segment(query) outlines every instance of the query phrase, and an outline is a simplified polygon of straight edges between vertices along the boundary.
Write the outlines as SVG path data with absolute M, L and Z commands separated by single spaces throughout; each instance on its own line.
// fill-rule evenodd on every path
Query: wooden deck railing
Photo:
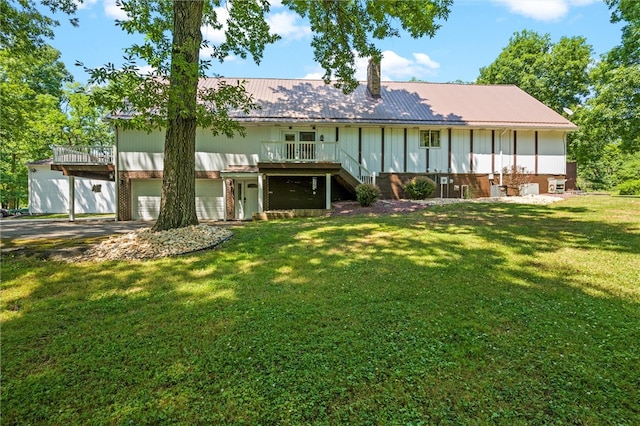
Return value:
M 56 145 L 52 147 L 53 149 L 53 164 L 85 164 L 90 165 L 113 164 L 113 147 L 109 146 L 82 146 L 60 145 Z
M 335 163 L 339 162 L 338 155 L 338 144 L 335 142 L 324 142 L 320 141 L 316 142 L 308 141 L 263 141 L 260 156 L 261 161 L 268 162 L 299 163 L 313 163 L 326 162 Z

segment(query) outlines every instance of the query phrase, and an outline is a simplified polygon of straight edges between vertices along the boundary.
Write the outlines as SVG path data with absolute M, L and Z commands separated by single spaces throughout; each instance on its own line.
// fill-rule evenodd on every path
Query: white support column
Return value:
M 224 202 L 223 211 L 223 221 L 227 222 L 227 195 L 228 197 L 227 188 L 227 179 L 223 177 L 223 204 Z
M 68 177 L 69 187 L 69 198 L 68 205 L 69 217 L 69 221 L 72 222 L 75 220 L 75 193 L 74 176 L 70 176 Z
M 328 210 L 332 209 L 331 208 L 331 174 L 327 172 L 326 177 L 326 207 L 324 207 Z
M 263 174 L 259 172 L 258 177 L 258 212 L 263 214 L 264 210 L 264 205 L 263 201 L 264 191 L 264 181 Z

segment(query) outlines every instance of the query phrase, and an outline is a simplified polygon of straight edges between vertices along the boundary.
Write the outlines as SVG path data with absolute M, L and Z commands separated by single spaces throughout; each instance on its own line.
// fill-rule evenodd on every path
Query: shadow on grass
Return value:
M 68 265 L 27 259 L 3 259 L 3 423 L 108 423 L 269 424 L 518 423 L 637 423 L 640 368 L 640 304 L 637 285 L 640 234 L 627 231 L 638 225 L 638 218 L 602 221 L 603 206 L 541 206 L 464 204 L 391 217 L 359 217 L 256 223 L 236 230 L 236 236 L 218 250 L 158 261 Z M 617 277 L 602 262 L 629 263 L 628 276 Z

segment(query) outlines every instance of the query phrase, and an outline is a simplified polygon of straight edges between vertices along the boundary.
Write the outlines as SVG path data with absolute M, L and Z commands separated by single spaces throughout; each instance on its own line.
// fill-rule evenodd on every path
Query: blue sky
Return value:
M 380 42 L 379 47 L 383 51 L 382 80 L 404 81 L 413 78 L 434 82 L 475 81 L 481 68 L 493 62 L 515 33 L 526 29 L 542 34 L 550 34 L 552 41 L 557 42 L 561 37 L 583 36 L 593 48 L 596 58 L 620 43 L 620 26 L 609 23 L 611 13 L 602 0 L 455 0 L 448 19 L 440 22 L 441 28 L 433 38 L 413 39 L 408 35 Z M 62 52 L 62 60 L 78 81 L 86 82 L 88 75 L 74 63 L 79 60 L 89 67 L 97 67 L 109 63 L 122 65 L 123 49 L 136 40 L 115 25 L 115 19 L 124 19 L 125 15 L 114 0 L 84 0 L 76 16 L 80 19 L 80 28 L 75 28 L 68 24 L 65 16 L 56 16 L 62 25 L 55 29 L 56 37 L 49 43 Z M 274 0 L 269 19 L 272 31 L 282 36 L 281 40 L 267 48 L 260 66 L 251 61 L 229 56 L 222 64 L 214 61 L 212 71 L 225 77 L 322 78 L 323 71 L 314 61 L 310 45 L 311 33 L 307 23 Z M 213 42 L 219 42 L 224 34 L 203 27 L 203 35 Z M 361 59 L 356 77 L 366 79 L 366 59 Z

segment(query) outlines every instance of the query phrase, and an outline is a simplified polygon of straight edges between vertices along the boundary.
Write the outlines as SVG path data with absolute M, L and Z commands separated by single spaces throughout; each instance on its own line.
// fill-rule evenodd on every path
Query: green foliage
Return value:
M 95 424 L 274 425 L 563 424 L 640 424 L 638 403 L 640 296 L 638 253 L 640 249 L 640 198 L 578 196 L 548 206 L 501 203 L 466 203 L 434 207 L 407 215 L 344 217 L 248 223 L 234 228 L 234 238 L 216 249 L 156 261 L 64 262 L 3 252 L 0 315 L 2 323 L 2 424 Z M 33 247 L 28 241 L 18 240 L 16 246 Z
M 313 33 L 312 45 L 315 59 L 325 71 L 323 78 L 328 85 L 332 83 L 346 93 L 351 93 L 359 84 L 354 77 L 356 57 L 371 57 L 380 58 L 380 51 L 376 46 L 374 40 L 379 40 L 400 35 L 397 23 L 413 37 L 434 36 L 440 25 L 435 22 L 439 19 L 446 20 L 453 0 L 403 1 L 398 2 L 386 1 L 327 1 L 319 2 L 303 0 L 284 0 L 282 3 L 302 16 L 309 19 Z
M 514 34 L 509 43 L 494 62 L 488 66 L 481 68 L 477 83 L 484 84 L 511 84 L 516 85 L 546 105 L 558 112 L 562 112 L 563 108 L 579 104 L 582 99 L 589 94 L 589 80 L 588 69 L 591 63 L 592 48 L 583 37 L 562 37 L 558 43 L 552 44 L 549 33 L 543 36 L 531 31 L 525 30 Z
M 356 198 L 358 202 L 361 206 L 366 207 L 371 205 L 379 199 L 381 195 L 380 189 L 376 186 L 368 183 L 357 185 L 356 190 Z
M 616 188 L 619 192 L 620 195 L 640 195 L 640 178 L 635 180 L 629 180 L 619 184 Z
M 419 200 L 428 198 L 432 195 L 436 187 L 435 182 L 431 179 L 425 176 L 416 176 L 409 182 L 405 184 L 403 188 L 411 200 L 412 199 Z
M 80 1 L 72 0 L 42 0 L 38 2 L 34 0 L 0 0 L 0 45 L 3 49 L 7 49 L 18 55 L 28 54 L 45 46 L 45 39 L 51 39 L 54 35 L 53 29 L 60 22 L 45 14 L 47 10 L 52 13 L 61 12 L 72 15 L 76 10 Z M 70 18 L 71 25 L 78 25 L 77 18 Z

